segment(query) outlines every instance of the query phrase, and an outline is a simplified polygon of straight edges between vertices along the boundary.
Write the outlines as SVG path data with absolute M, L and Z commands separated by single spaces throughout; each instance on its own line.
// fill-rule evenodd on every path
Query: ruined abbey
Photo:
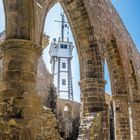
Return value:
M 70 117 L 75 118 L 80 117 L 79 131 L 76 140 L 140 140 L 140 62 L 139 64 L 140 55 L 132 39 L 117 12 L 113 6 L 110 0 L 19 0 L 3 0 L 6 24 L 4 38 L 1 33 L 0 46 L 0 140 L 61 140 L 65 139 L 59 131 L 63 129 L 65 137 L 70 134 L 69 129 L 66 128 L 70 123 L 64 125 L 63 128 L 62 122 L 58 119 L 57 115 L 62 113 L 63 118 L 60 120 L 66 120 Z M 45 107 L 44 102 L 48 95 L 48 88 L 53 87 L 52 81 L 52 77 L 47 70 L 41 57 L 44 47 L 49 44 L 49 41 L 43 33 L 45 18 L 49 11 L 57 2 L 60 2 L 69 20 L 76 43 L 80 66 L 80 82 L 79 82 L 81 93 L 81 105 L 64 100 L 57 100 L 57 111 L 52 111 L 52 109 Z M 105 86 L 106 82 L 104 78 L 104 65 L 105 61 L 108 63 L 110 78 L 111 82 L 112 96 L 105 94 Z M 66 113 L 63 113 L 63 109 L 66 104 L 70 111 Z M 70 131 L 74 133 L 75 129 Z

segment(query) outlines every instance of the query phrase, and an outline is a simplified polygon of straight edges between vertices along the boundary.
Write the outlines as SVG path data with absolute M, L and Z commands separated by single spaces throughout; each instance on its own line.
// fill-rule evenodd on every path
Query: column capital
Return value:
M 102 79 L 89 78 L 85 78 L 85 79 L 80 80 L 79 85 L 88 84 L 88 83 L 91 84 L 106 84 L 106 80 Z
M 41 53 L 42 51 L 42 47 L 41 46 L 37 44 L 32 41 L 21 39 L 9 39 L 5 40 L 4 42 L 2 42 L 0 46 L 1 46 L 1 50 L 4 51 L 11 49 L 15 49 L 13 48 L 20 49 L 27 49 L 32 50 L 38 53 Z

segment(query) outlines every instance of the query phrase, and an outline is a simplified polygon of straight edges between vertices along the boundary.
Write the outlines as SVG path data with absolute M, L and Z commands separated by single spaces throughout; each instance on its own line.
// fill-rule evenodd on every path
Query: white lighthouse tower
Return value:
M 57 90 L 59 98 L 71 100 L 74 100 L 73 96 L 73 92 L 72 75 L 71 66 L 71 62 L 73 55 L 72 57 L 72 52 L 74 47 L 72 42 L 69 41 L 69 37 L 67 36 L 66 40 L 65 37 L 65 29 L 67 28 L 69 30 L 69 29 L 68 22 L 65 21 L 65 17 L 64 14 L 61 14 L 62 21 L 55 21 L 61 23 L 61 36 L 58 40 L 58 41 L 55 39 L 53 39 L 53 43 L 52 41 L 50 48 L 49 53 L 51 57 L 51 62 L 50 60 L 52 67 L 52 73 L 54 76 L 54 82 L 57 88 Z M 67 33 L 68 36 L 69 32 L 69 31 Z

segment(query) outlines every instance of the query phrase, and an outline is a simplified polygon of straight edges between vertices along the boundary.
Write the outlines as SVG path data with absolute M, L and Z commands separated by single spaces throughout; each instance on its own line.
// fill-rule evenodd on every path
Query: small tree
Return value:
M 48 91 L 48 94 L 46 102 L 46 107 L 51 108 L 53 113 L 57 114 L 56 113 L 56 108 L 57 96 L 56 87 L 55 89 L 54 85 L 50 84 Z
M 68 140 L 77 140 L 79 132 L 80 123 L 80 119 L 81 118 L 77 117 L 76 118 L 72 120 L 72 133 L 71 133 L 69 138 L 65 139 Z

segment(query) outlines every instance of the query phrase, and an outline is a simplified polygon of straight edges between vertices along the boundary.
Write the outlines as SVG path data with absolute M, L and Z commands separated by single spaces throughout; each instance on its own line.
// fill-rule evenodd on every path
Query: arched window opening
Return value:
M 106 61 L 105 59 L 104 70 L 104 77 L 106 81 L 105 92 L 105 96 L 106 102 L 108 105 L 109 114 L 110 126 L 110 140 L 114 140 L 114 113 L 112 99 L 112 98 L 111 83 L 109 69 Z
M 80 77 L 79 62 L 76 45 L 74 39 L 70 26 L 70 25 L 66 16 L 60 3 L 56 3 L 50 10 L 47 14 L 44 29 L 44 34 L 48 36 L 49 36 L 49 45 L 44 49 L 42 57 L 40 61 L 42 61 L 42 67 L 40 64 L 39 69 L 43 69 L 38 71 L 42 73 L 43 73 L 39 83 L 42 83 L 49 82 L 52 87 L 55 88 L 55 94 L 50 97 L 56 97 L 54 102 L 53 98 L 49 98 L 49 103 L 52 103 L 53 109 L 59 123 L 59 131 L 61 135 L 65 140 L 72 139 L 77 139 L 79 130 L 80 112 L 76 112 L 77 116 L 72 116 L 72 111 L 71 104 L 75 106 L 74 110 L 80 110 L 80 89 L 79 85 Z M 45 95 L 45 91 L 48 95 L 47 95 L 42 98 L 48 98 L 47 96 L 50 95 L 50 94 L 47 90 L 49 87 L 47 83 L 47 85 L 41 84 L 41 86 L 45 86 L 46 90 L 43 90 L 42 94 Z M 63 109 L 62 108 L 61 104 L 68 101 L 69 102 L 69 106 L 68 104 L 65 105 Z M 47 104 L 48 100 L 43 99 L 45 104 L 46 106 Z M 45 76 L 47 72 L 50 77 L 50 80 L 48 76 Z M 53 89 L 51 90 L 51 94 L 52 94 Z M 56 56 L 57 55 L 55 58 L 54 54 L 54 52 Z M 45 74 L 44 71 L 47 71 Z M 62 24 L 63 22 L 64 20 L 64 24 Z M 59 101 L 59 106 L 58 104 Z
M 106 60 L 105 59 L 104 70 L 104 74 L 105 76 L 104 77 L 106 81 L 105 92 L 106 93 L 110 95 L 111 96 L 112 95 L 111 90 L 111 84 L 109 72 L 108 67 Z
M 64 113 L 63 111 L 65 119 L 69 121 L 71 120 L 72 116 L 72 110 L 70 104 L 68 106 L 67 103 L 64 107 Z
M 59 68 L 55 65 L 58 65 L 56 62 L 54 67 L 50 62 L 51 60 L 49 52 L 50 54 L 51 52 L 50 47 L 52 43 L 56 43 L 60 40 L 61 40 L 62 29 L 61 28 L 61 16 L 64 12 L 62 8 L 60 3 L 56 3 L 58 4 L 54 5 L 47 15 L 44 29 L 44 33 L 48 35 L 50 37 L 49 39 L 49 43 L 48 47 L 44 50 L 43 55 L 43 59 L 50 73 L 55 75 L 59 72 L 53 73 L 53 68 L 55 67 Z M 65 42 L 68 40 L 73 43 L 73 50 L 71 55 L 73 56 L 72 59 L 71 64 L 72 80 L 73 84 L 72 84 L 74 100 L 79 102 L 80 100 L 80 89 L 78 83 L 80 79 L 79 65 L 78 54 L 77 56 L 77 51 L 73 35 L 69 24 L 68 24 L 64 24 L 65 28 L 64 34 L 64 38 Z M 60 71 L 64 72 L 71 66 L 67 65 L 70 63 L 64 57 L 63 62 L 59 62 L 61 63 L 59 73 Z M 62 54 L 64 51 L 65 53 L 68 46 L 66 43 L 60 45 L 60 50 L 62 47 Z M 58 81 L 54 75 L 54 83 L 56 87 L 58 87 Z M 60 75 L 61 80 L 59 82 L 60 83 L 62 84 L 63 79 L 67 79 L 68 78 L 63 77 Z M 66 15 L 64 17 L 66 23 L 68 22 Z M 65 92 L 64 92 L 62 97 L 66 98 L 67 98 L 67 96 L 65 97 Z M 67 89 L 62 89 L 65 91 Z M 67 80 L 66 81 L 67 84 L 68 83 Z M 58 89 L 57 90 L 59 93 Z M 69 49 L 71 49 L 70 47 Z M 61 86 L 60 84 L 59 86 Z

